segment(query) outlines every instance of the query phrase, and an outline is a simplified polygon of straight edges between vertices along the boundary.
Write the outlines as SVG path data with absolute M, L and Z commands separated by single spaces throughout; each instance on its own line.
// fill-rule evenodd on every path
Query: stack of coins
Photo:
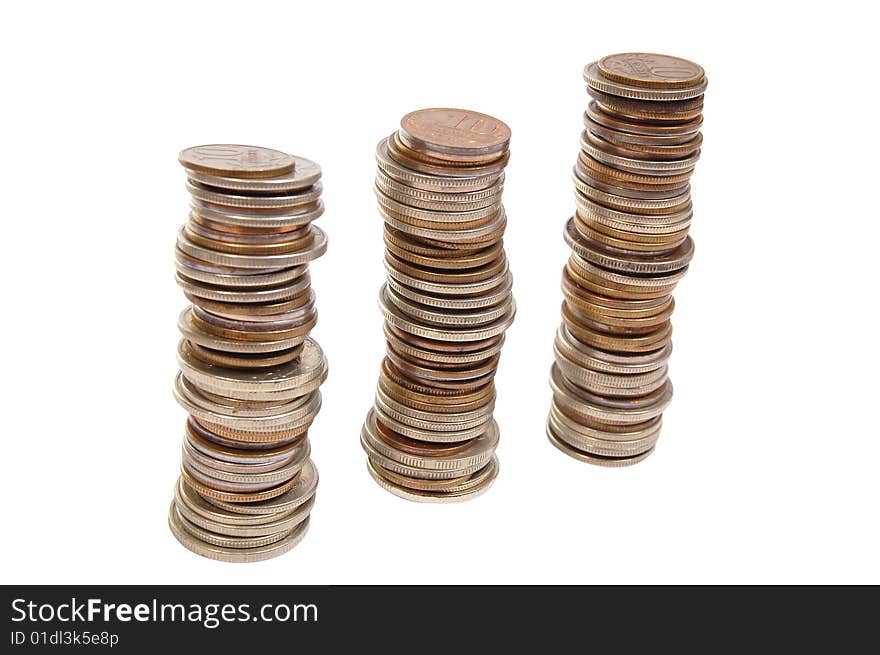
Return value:
M 232 145 L 209 145 L 186 149 L 178 156 L 187 173 L 187 188 L 191 196 L 189 221 L 179 231 L 176 250 L 177 281 L 190 303 L 177 322 L 183 337 L 178 346 L 179 373 L 174 388 L 175 397 L 187 412 L 181 472 L 168 520 L 172 531 L 183 546 L 205 557 L 227 561 L 257 561 L 280 555 L 296 545 L 307 530 L 318 479 L 306 433 L 321 406 L 319 387 L 327 376 L 327 362 L 318 344 L 307 336 L 318 319 L 307 264 L 326 251 L 327 236 L 311 223 L 323 213 L 319 167 L 311 161 L 266 148 Z
M 692 213 L 689 180 L 700 152 L 703 96 L 707 83 L 702 67 L 680 58 L 644 53 L 614 54 L 585 66 L 584 75 L 591 100 L 585 113 L 580 154 L 573 173 L 578 211 L 567 223 L 563 235 L 573 252 L 563 272 L 563 322 L 554 340 L 555 362 L 551 374 L 553 400 L 547 427 L 548 437 L 557 448 L 577 459 L 605 466 L 626 466 L 640 461 L 652 453 L 660 431 L 663 412 L 672 398 L 672 387 L 666 373 L 671 350 L 672 290 L 685 274 L 695 246 L 688 234 Z
M 502 241 L 507 218 L 501 201 L 505 167 L 509 159 L 510 129 L 502 122 L 485 114 L 457 109 L 426 109 L 404 115 L 399 130 L 378 144 L 376 192 L 384 225 L 386 281 L 380 292 L 380 307 L 385 319 L 386 355 L 382 363 L 375 401 L 362 429 L 361 443 L 368 456 L 368 470 L 379 485 L 397 496 L 416 501 L 454 501 L 474 497 L 488 488 L 499 472 L 495 453 L 500 431 L 492 416 L 495 396 L 494 377 L 506 331 L 515 315 L 511 277 Z

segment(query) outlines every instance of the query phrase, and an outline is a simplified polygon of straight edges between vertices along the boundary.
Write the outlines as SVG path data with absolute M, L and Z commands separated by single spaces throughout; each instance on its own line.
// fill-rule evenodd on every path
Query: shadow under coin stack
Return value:
M 495 397 L 494 377 L 506 331 L 514 319 L 515 307 L 511 293 L 512 281 L 502 240 L 507 218 L 501 201 L 505 167 L 509 159 L 510 129 L 502 122 L 484 114 L 455 109 L 425 109 L 405 115 L 399 130 L 378 144 L 376 192 L 384 224 L 386 283 L 380 291 L 380 307 L 385 319 L 386 356 L 382 363 L 374 407 L 368 414 L 361 435 L 370 474 L 383 488 L 407 500 L 439 502 L 465 500 L 485 491 L 497 477 L 499 428 L 492 416 Z
M 178 346 L 179 372 L 174 389 L 176 399 L 189 412 L 183 444 L 182 470 L 168 518 L 171 530 L 183 546 L 207 558 L 236 562 L 257 561 L 280 555 L 299 543 L 307 529 L 319 476 L 311 460 L 307 431 L 321 406 L 319 387 L 327 376 L 327 363 L 319 345 L 307 337 L 317 318 L 307 263 L 326 252 L 326 234 L 310 223 L 323 213 L 319 167 L 311 161 L 269 149 L 232 145 L 209 145 L 183 150 L 178 158 L 186 170 L 191 201 L 189 220 L 178 235 L 176 253 L 177 280 L 191 304 L 180 316 L 178 325 L 183 337 Z
M 585 112 L 580 154 L 573 175 L 578 211 L 567 223 L 563 235 L 573 252 L 563 272 L 563 321 L 554 342 L 555 362 L 551 372 L 553 399 L 547 427 L 548 438 L 556 447 L 572 457 L 598 465 L 627 466 L 650 456 L 659 436 L 663 412 L 672 399 L 672 387 L 666 372 L 671 349 L 672 290 L 686 273 L 695 246 L 688 234 L 692 213 L 689 180 L 700 152 L 703 96 L 707 83 L 703 69 L 692 62 L 662 55 L 631 53 L 610 56 L 586 66 L 584 76 L 592 101 Z

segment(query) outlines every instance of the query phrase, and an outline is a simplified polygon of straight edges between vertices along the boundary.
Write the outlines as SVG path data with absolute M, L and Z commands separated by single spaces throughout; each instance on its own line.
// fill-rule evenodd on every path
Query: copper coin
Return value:
M 494 385 L 488 385 L 476 393 L 453 396 L 438 396 L 434 394 L 421 393 L 399 384 L 386 375 L 382 374 L 379 379 L 378 387 L 387 395 L 395 401 L 415 410 L 440 414 L 461 414 L 474 411 L 494 405 L 495 397 Z
M 503 171 L 509 160 L 510 154 L 509 150 L 504 151 L 499 157 L 488 163 L 478 165 L 458 166 L 441 165 L 407 156 L 407 152 L 412 152 L 409 148 L 402 150 L 396 146 L 397 141 L 395 133 L 387 139 L 387 153 L 394 162 L 405 168 L 421 174 L 438 177 L 491 179 L 493 183 Z
M 631 100 L 603 93 L 588 87 L 589 94 L 605 112 L 624 119 L 631 119 L 649 121 L 683 123 L 697 119 L 703 111 L 703 96 L 688 100 L 661 102 L 663 101 L 645 101 Z
M 597 271 L 598 267 L 591 269 L 580 266 L 570 259 L 566 266 L 568 274 L 581 286 L 586 288 L 594 293 L 611 298 L 627 300 L 656 299 L 664 298 L 674 290 L 677 280 L 661 286 L 655 286 L 651 285 L 639 286 L 635 280 L 632 284 L 610 279 Z M 687 269 L 679 269 L 682 275 Z
M 639 188 L 633 188 L 624 184 L 619 179 L 604 179 L 600 176 L 575 168 L 572 177 L 578 191 L 584 192 L 584 186 L 615 196 L 626 199 L 663 200 L 672 198 L 690 192 L 690 183 L 665 185 L 643 186 Z
M 455 157 L 479 155 L 489 156 L 500 153 L 508 147 L 511 136 L 510 128 L 503 122 L 489 115 L 468 110 L 445 108 L 429 108 L 408 113 L 400 120 L 400 134 L 410 148 L 430 153 L 439 153 Z
M 598 229 L 598 224 L 575 220 L 575 227 L 580 234 L 613 248 L 624 251 L 632 251 L 659 254 L 670 253 L 683 244 L 687 237 L 687 231 L 668 242 L 654 243 L 643 243 L 630 239 L 628 233 L 615 232 L 610 234 Z
M 636 136 L 642 136 L 653 139 L 678 139 L 687 140 L 698 132 L 703 122 L 702 114 L 690 122 L 670 124 L 623 119 L 603 111 L 594 100 L 591 99 L 584 113 L 584 121 L 591 120 L 597 124 L 620 133 Z
M 587 128 L 591 136 L 597 137 L 593 144 L 600 146 L 603 151 L 616 156 L 631 159 L 673 160 L 686 158 L 699 151 L 703 139 L 699 133 L 693 138 L 684 144 L 660 145 L 650 145 L 628 142 L 618 139 L 612 131 L 589 124 Z
M 575 279 L 566 267 L 563 271 L 562 282 L 562 289 L 567 301 L 586 313 L 593 313 L 597 315 L 624 318 L 643 318 L 655 316 L 668 310 L 673 301 L 671 295 L 645 299 L 617 299 L 592 293 Z
M 229 492 L 217 490 L 196 480 L 183 466 L 180 472 L 185 482 L 200 495 L 206 498 L 233 503 L 251 503 L 258 502 L 279 496 L 294 487 L 298 480 L 300 473 L 284 483 L 275 487 L 257 492 Z
M 494 260 L 487 264 L 481 265 L 471 269 L 457 269 L 453 270 L 441 269 L 437 270 L 415 265 L 411 265 L 397 257 L 392 253 L 386 252 L 386 261 L 391 267 L 404 274 L 423 281 L 444 284 L 460 284 L 465 285 L 493 279 L 503 273 L 507 266 L 507 261 L 502 252 L 497 252 Z
M 580 213 L 576 213 L 574 217 L 577 229 L 591 238 L 605 242 L 591 235 L 599 233 L 627 243 L 632 250 L 644 250 L 661 251 L 674 249 L 684 242 L 688 234 L 689 224 L 679 229 L 654 233 L 643 233 L 638 230 L 638 224 L 627 224 L 627 230 L 609 226 L 588 217 L 584 217 Z M 640 244 L 651 247 L 640 248 L 636 245 Z M 590 230 L 592 234 L 586 231 Z
M 594 331 L 619 336 L 632 336 L 648 334 L 657 331 L 667 324 L 674 308 L 674 303 L 670 303 L 669 309 L 665 312 L 655 315 L 640 318 L 605 316 L 598 313 L 582 311 L 581 307 L 566 302 L 564 313 L 570 316 L 575 315 L 580 324 Z
M 589 177 L 597 177 L 610 183 L 636 189 L 652 190 L 655 186 L 659 188 L 676 188 L 688 183 L 693 173 L 693 167 L 688 167 L 682 170 L 666 171 L 634 171 L 628 170 L 598 161 L 588 153 L 582 151 L 579 155 L 577 163 Z
M 192 425 L 192 429 L 200 435 L 212 442 L 225 447 L 244 450 L 264 451 L 268 449 L 275 449 L 294 446 L 307 438 L 307 431 L 300 431 L 292 436 L 288 437 L 283 437 L 274 442 L 266 441 L 245 441 L 237 438 L 227 437 L 211 430 L 200 424 L 190 416 L 188 420 Z M 201 393 L 207 397 L 209 395 L 203 391 Z
M 179 153 L 178 160 L 184 167 L 214 175 L 241 178 L 263 178 L 286 174 L 294 169 L 295 161 L 293 157 L 277 150 L 255 146 L 231 144 L 211 144 L 187 148 Z
M 486 265 L 499 258 L 504 244 L 500 241 L 489 247 L 470 251 L 458 251 L 458 256 L 452 257 L 445 253 L 443 257 L 438 257 L 417 253 L 399 245 L 399 240 L 392 235 L 386 230 L 384 237 L 386 248 L 396 257 L 416 266 L 434 269 L 470 269 Z
M 192 225 L 188 223 L 185 228 L 186 232 L 186 238 L 193 243 L 204 248 L 209 248 L 217 252 L 224 252 L 239 255 L 284 255 L 307 249 L 315 240 L 315 234 L 309 229 L 302 237 L 279 243 L 237 243 L 226 241 L 219 241 L 201 235 L 194 231 Z
M 472 444 L 472 440 L 460 442 L 427 442 L 415 440 L 400 434 L 387 426 L 377 417 L 375 424 L 377 428 L 376 434 L 383 442 L 400 451 L 417 455 L 442 457 L 458 454 L 468 449 Z
M 463 364 L 455 364 L 441 363 L 429 360 L 420 359 L 396 350 L 391 343 L 386 343 L 386 355 L 402 372 L 409 373 L 414 369 L 420 378 L 441 381 L 467 381 L 482 377 L 495 371 L 501 354 L 497 353 L 482 361 Z
M 483 387 L 493 378 L 497 365 L 498 354 L 493 359 L 492 365 L 481 368 L 473 373 L 466 369 L 455 371 L 443 370 L 415 365 L 407 361 L 389 348 L 386 353 L 386 357 L 392 365 L 406 377 L 418 383 L 422 383 L 435 389 L 448 390 L 466 393 Z
M 232 354 L 207 348 L 191 342 L 189 346 L 194 356 L 207 363 L 217 366 L 236 368 L 265 368 L 291 362 L 299 356 L 303 348 L 302 344 L 286 350 L 270 353 L 256 353 L 250 354 L 246 353 Z
M 270 317 L 299 309 L 309 303 L 314 301 L 314 291 L 310 289 L 290 299 L 279 302 L 262 302 L 243 304 L 239 304 L 206 299 L 184 292 L 187 299 L 192 303 L 210 312 L 224 316 L 230 315 L 235 316 L 266 316 Z
M 258 432 L 233 429 L 218 424 L 200 420 L 198 424 L 216 435 L 238 444 L 244 443 L 259 444 L 263 447 L 273 447 L 291 442 L 306 434 L 314 417 L 310 417 L 305 424 L 297 427 L 269 432 L 264 431 Z
M 295 458 L 298 450 L 304 443 L 304 438 L 282 448 L 268 449 L 250 449 L 232 448 L 215 443 L 206 439 L 192 428 L 188 420 L 185 438 L 186 444 L 198 451 L 204 456 L 215 461 L 223 462 L 230 466 L 238 466 L 244 471 L 250 471 L 257 472 L 263 469 L 271 470 L 285 465 Z
M 193 313 L 189 316 L 192 323 L 199 330 L 215 336 L 227 339 L 249 342 L 271 342 L 291 340 L 306 336 L 317 322 L 317 311 L 306 323 L 294 328 L 275 330 L 257 331 L 223 328 L 207 322 Z
M 670 146 L 684 146 L 693 142 L 702 133 L 698 131 L 682 135 L 650 135 L 636 134 L 616 128 L 609 127 L 598 122 L 587 112 L 584 116 L 584 126 L 610 142 L 622 144 L 634 144 Z M 598 110 L 595 114 L 599 114 Z
M 666 321 L 661 328 L 643 335 L 614 335 L 592 330 L 572 315 L 571 309 L 566 303 L 563 307 L 563 319 L 567 328 L 578 340 L 590 346 L 600 349 L 615 352 L 635 352 L 639 353 L 656 351 L 662 348 L 670 341 L 672 332 L 671 322 Z
M 413 141 L 398 132 L 388 138 L 393 144 L 394 149 L 407 159 L 418 161 L 438 168 L 447 167 L 462 170 L 467 170 L 476 166 L 483 166 L 490 165 L 504 153 L 492 153 L 487 155 L 480 152 L 464 155 L 451 155 L 447 153 L 432 150 L 427 146 L 423 145 L 416 147 L 412 146 Z
M 705 76 L 703 68 L 691 61 L 673 56 L 651 53 L 619 53 L 604 57 L 598 61 L 598 68 L 601 75 L 610 80 L 629 85 L 648 88 L 665 89 L 685 88 L 698 85 Z
M 215 229 L 196 220 L 190 220 L 187 224 L 188 233 L 193 233 L 209 240 L 231 244 L 257 246 L 280 245 L 288 245 L 312 234 L 308 226 L 286 231 L 272 230 L 255 233 L 232 232 Z
M 433 258 L 453 258 L 461 256 L 469 256 L 479 252 L 481 248 L 456 249 L 447 244 L 441 245 L 431 245 L 424 242 L 419 238 L 396 229 L 385 223 L 383 227 L 383 233 L 387 243 L 389 241 L 399 248 L 423 256 Z
M 383 360 L 382 369 L 382 374 L 390 379 L 400 386 L 415 392 L 431 396 L 437 396 L 436 403 L 455 404 L 465 399 L 469 400 L 481 394 L 487 394 L 491 392 L 488 388 L 494 386 L 491 376 L 481 387 L 471 388 L 457 388 L 450 389 L 433 385 L 421 384 L 409 377 L 386 356 Z
M 200 319 L 217 327 L 250 332 L 267 332 L 297 328 L 310 321 L 316 314 L 314 303 L 310 302 L 297 310 L 283 314 L 267 317 L 257 317 L 264 320 L 251 320 L 252 317 L 228 316 L 208 311 L 196 305 L 193 306 L 193 313 Z

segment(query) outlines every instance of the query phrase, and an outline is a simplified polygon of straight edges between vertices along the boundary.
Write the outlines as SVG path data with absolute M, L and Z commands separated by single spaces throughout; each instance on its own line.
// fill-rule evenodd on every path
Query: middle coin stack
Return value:
M 494 377 L 506 331 L 515 315 L 511 278 L 502 239 L 507 220 L 501 200 L 511 132 L 506 124 L 485 114 L 457 109 L 424 109 L 404 115 L 398 131 L 378 143 L 376 192 L 384 226 L 386 281 L 378 299 L 385 321 L 386 355 L 382 363 L 375 401 L 362 429 L 361 444 L 367 454 L 370 474 L 383 488 L 403 498 L 420 501 L 453 501 L 472 497 L 486 490 L 497 477 L 499 428 L 492 417 L 495 398 Z

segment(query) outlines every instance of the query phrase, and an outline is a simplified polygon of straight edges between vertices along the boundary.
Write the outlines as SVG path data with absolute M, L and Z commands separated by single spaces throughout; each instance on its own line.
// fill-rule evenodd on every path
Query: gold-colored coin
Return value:
M 677 57 L 653 53 L 619 53 L 602 57 L 597 63 L 599 74 L 610 80 L 633 86 L 661 89 L 676 89 L 694 87 L 706 77 L 703 68 L 691 61 Z
M 187 148 L 181 151 L 178 158 L 179 162 L 186 168 L 204 172 L 209 174 L 239 178 L 261 178 L 282 175 L 292 171 L 295 165 L 294 158 L 282 152 L 268 148 L 233 144 L 211 144 Z

